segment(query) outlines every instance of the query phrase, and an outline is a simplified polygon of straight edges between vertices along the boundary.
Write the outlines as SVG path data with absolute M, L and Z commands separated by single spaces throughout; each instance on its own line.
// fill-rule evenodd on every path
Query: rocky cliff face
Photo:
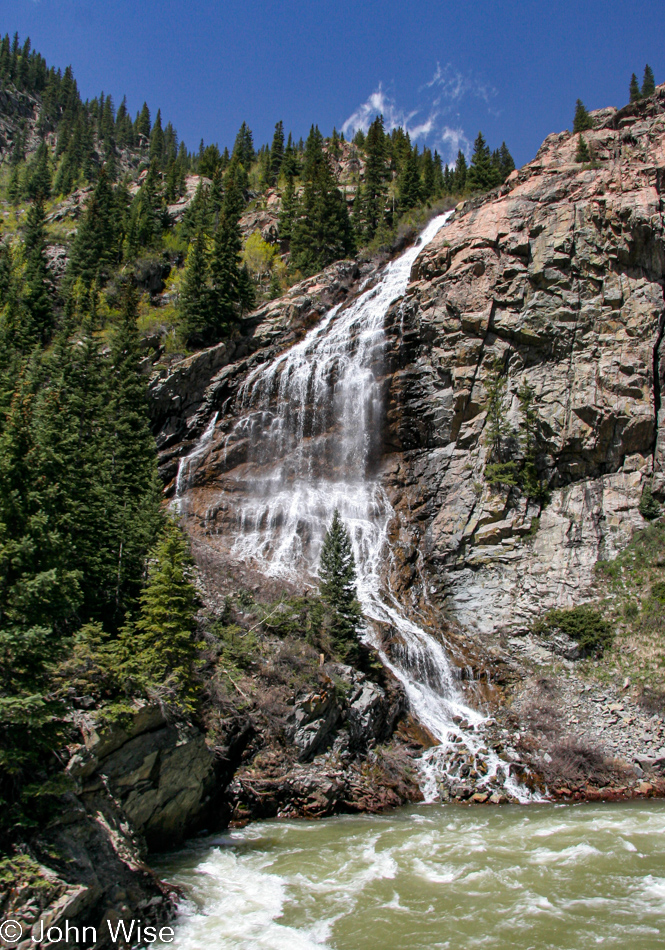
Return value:
M 397 516 L 392 526 L 392 586 L 438 626 L 447 615 L 446 637 L 463 676 L 485 673 L 501 685 L 528 678 L 524 657 L 538 665 L 541 647 L 525 636 L 536 616 L 552 606 L 571 606 L 593 597 L 594 564 L 613 558 L 645 522 L 638 509 L 645 485 L 664 498 L 662 411 L 665 239 L 662 193 L 665 176 L 665 86 L 647 101 L 594 113 L 594 129 L 584 134 L 594 158 L 587 166 L 575 161 L 579 136 L 566 132 L 549 136 L 532 162 L 515 172 L 497 192 L 463 203 L 416 262 L 406 296 L 393 304 L 386 321 L 389 349 L 381 369 L 387 408 L 381 459 L 376 460 Z M 241 485 L 246 449 L 233 435 L 235 395 L 254 369 L 298 340 L 331 304 L 352 298 L 360 279 L 372 276 L 343 262 L 252 316 L 245 339 L 200 353 L 152 383 L 154 414 L 164 478 L 172 493 L 207 422 L 217 413 L 215 445 L 196 464 L 194 477 L 179 484 L 189 529 L 199 542 L 229 553 L 223 539 L 234 517 L 233 506 L 216 504 L 231 469 Z M 534 503 L 517 487 L 503 489 L 488 484 L 487 383 L 498 364 L 505 378 L 504 421 L 513 434 L 509 452 L 519 461 L 520 388 L 526 381 L 533 390 L 537 421 L 537 464 L 548 502 Z M 658 736 L 642 754 L 658 755 Z
M 169 724 L 159 706 L 143 705 L 127 716 L 122 725 L 102 726 L 94 714 L 79 713 L 76 725 L 81 742 L 69 747 L 68 775 L 72 781 L 71 788 L 62 798 L 56 815 L 30 847 L 34 860 L 23 869 L 18 886 L 1 889 L 0 913 L 21 923 L 24 939 L 19 947 L 33 947 L 42 932 L 52 926 L 93 926 L 99 934 L 99 946 L 111 943 L 106 921 L 142 919 L 144 923 L 162 925 L 173 913 L 176 896 L 167 884 L 159 880 L 146 864 L 148 852 L 164 850 L 177 845 L 212 818 L 221 793 L 217 763 L 200 730 L 182 723 Z
M 637 509 L 645 483 L 654 475 L 654 491 L 663 491 L 663 421 L 661 405 L 665 251 L 663 188 L 665 172 L 665 88 L 646 103 L 594 113 L 594 130 L 585 134 L 595 158 L 593 168 L 574 161 L 579 136 L 565 132 L 547 137 L 534 161 L 515 172 L 498 192 L 464 204 L 417 261 L 406 299 L 394 307 L 388 322 L 392 341 L 387 477 L 395 506 L 411 529 L 433 581 L 435 600 L 446 605 L 456 619 L 487 642 L 496 632 L 523 632 L 538 613 L 552 606 L 569 606 L 589 598 L 594 563 L 612 558 L 644 522 Z M 507 375 L 506 418 L 516 429 L 520 418 L 517 391 L 526 380 L 535 391 L 540 433 L 538 465 L 551 493 L 547 506 L 532 504 L 519 491 L 496 491 L 485 481 L 487 381 L 497 359 Z
M 595 561 L 612 557 L 644 522 L 637 509 L 646 480 L 662 492 L 661 354 L 665 253 L 662 192 L 665 170 L 665 90 L 661 87 L 649 101 L 594 113 L 594 129 L 585 135 L 595 157 L 593 167 L 575 163 L 578 136 L 565 132 L 547 137 L 534 161 L 515 172 L 500 190 L 457 207 L 454 217 L 416 262 L 407 296 L 393 306 L 386 325 L 392 341 L 385 379 L 389 402 L 383 466 L 392 501 L 435 587 L 425 597 L 447 607 L 461 624 L 482 634 L 525 629 L 537 612 L 554 605 L 569 605 L 588 598 Z M 191 448 L 214 409 L 223 427 L 233 413 L 233 393 L 255 367 L 295 341 L 330 306 L 353 293 L 359 273 L 352 265 L 340 263 L 252 316 L 245 340 L 219 346 L 188 359 L 152 384 L 153 412 L 165 480 L 174 486 L 179 461 Z M 495 491 L 484 480 L 487 375 L 498 358 L 507 373 L 506 420 L 516 428 L 520 419 L 517 391 L 525 380 L 534 388 L 539 422 L 539 469 L 551 492 L 547 506 L 531 504 L 519 491 Z M 402 587 L 418 583 L 418 571 L 406 569 Z M 215 485 L 216 473 L 210 468 L 196 480 Z M 207 502 L 204 496 L 191 504 L 194 513 Z M 413 549 L 403 560 L 413 566 L 417 559 Z

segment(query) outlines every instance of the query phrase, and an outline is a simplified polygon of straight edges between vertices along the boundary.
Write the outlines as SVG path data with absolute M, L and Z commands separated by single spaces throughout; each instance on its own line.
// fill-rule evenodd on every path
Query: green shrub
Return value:
M 258 644 L 256 635 L 252 629 L 245 631 L 236 624 L 225 625 L 220 623 L 215 625 L 211 631 L 216 639 L 220 663 L 232 673 L 248 670 L 255 661 L 258 653 Z
M 534 624 L 534 632 L 542 635 L 547 636 L 559 631 L 577 642 L 583 655 L 591 655 L 600 656 L 613 640 L 613 631 L 611 625 L 598 610 L 588 605 L 582 605 L 569 609 L 555 609 L 548 612 L 545 617 Z
M 641 515 L 647 520 L 653 521 L 661 515 L 661 506 L 653 496 L 650 485 L 646 484 L 644 487 L 638 509 Z
M 241 589 L 237 594 L 237 600 L 240 607 L 246 610 L 252 607 L 255 602 L 252 592 L 246 589 Z

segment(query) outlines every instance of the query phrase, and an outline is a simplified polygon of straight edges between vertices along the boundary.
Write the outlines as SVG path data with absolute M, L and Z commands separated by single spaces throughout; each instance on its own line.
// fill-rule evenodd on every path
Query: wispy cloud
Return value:
M 463 128 L 446 121 L 446 117 L 457 112 L 465 97 L 483 100 L 491 114 L 497 115 L 492 105 L 498 91 L 473 73 L 463 74 L 449 63 L 442 67 L 438 64 L 431 79 L 418 90 L 420 102 L 414 109 L 406 110 L 400 106 L 393 95 L 388 95 L 381 82 L 376 89 L 345 121 L 341 127 L 346 137 L 352 136 L 359 128 L 366 132 L 376 116 L 382 113 L 385 126 L 389 131 L 400 126 L 408 132 L 412 140 L 421 140 L 438 149 L 446 162 L 454 162 L 459 149 L 469 155 L 471 144 Z
M 457 156 L 459 149 L 468 156 L 471 154 L 471 142 L 466 135 L 462 128 L 452 128 L 448 126 L 444 126 L 439 131 L 439 141 L 441 146 L 440 150 L 443 158 L 447 161 L 453 161 Z
M 471 73 L 463 74 L 450 63 L 442 67 L 439 62 L 430 81 L 424 84 L 421 89 L 433 89 L 436 94 L 435 102 L 442 105 L 447 104 L 453 106 L 466 97 L 480 99 L 490 106 L 493 100 L 498 94 L 496 89 L 482 80 L 478 75 Z
M 411 119 L 417 115 L 420 110 L 414 110 L 407 114 L 397 106 L 396 101 L 385 92 L 381 82 L 377 88 L 346 120 L 341 127 L 345 135 L 352 134 L 361 129 L 366 132 L 376 116 L 382 113 L 386 129 L 391 130 L 400 126 L 407 129 Z

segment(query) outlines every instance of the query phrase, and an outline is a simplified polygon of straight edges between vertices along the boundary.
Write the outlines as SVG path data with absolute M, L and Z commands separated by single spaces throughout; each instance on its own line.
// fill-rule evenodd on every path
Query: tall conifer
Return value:
M 352 659 L 356 657 L 358 652 L 358 634 L 362 619 L 361 608 L 357 598 L 355 561 L 350 537 L 337 509 L 335 509 L 331 523 L 326 533 L 321 552 L 319 568 L 319 588 L 322 599 L 331 608 L 330 627 L 334 648 L 345 658 Z
M 573 125 L 573 133 L 582 132 L 593 128 L 593 123 L 591 117 L 580 99 L 577 99 Z
M 280 120 L 275 127 L 272 144 L 270 150 L 270 175 L 269 182 L 272 186 L 277 182 L 284 157 L 284 137 L 283 122 Z
M 53 329 L 53 308 L 51 296 L 46 254 L 45 219 L 44 207 L 41 200 L 36 200 L 29 209 L 24 240 L 25 267 L 24 276 L 24 303 L 29 314 L 32 328 L 31 334 L 35 342 L 47 342 Z
M 656 88 L 654 74 L 650 66 L 647 64 L 644 70 L 643 80 L 641 90 L 642 97 L 652 96 Z
M 185 337 L 191 342 L 206 342 L 210 325 L 210 297 L 208 285 L 208 265 L 204 230 L 200 229 L 194 240 L 190 245 L 187 258 L 180 301 L 181 325 Z
M 126 626 L 121 635 L 128 659 L 127 669 L 137 683 L 147 691 L 156 692 L 164 699 L 186 712 L 193 711 L 196 697 L 194 666 L 199 646 L 196 639 L 196 614 L 198 607 L 198 598 L 193 576 L 193 565 L 187 542 L 181 530 L 173 520 L 168 519 L 161 537 L 151 554 L 147 583 L 140 597 L 140 614 L 135 624 Z

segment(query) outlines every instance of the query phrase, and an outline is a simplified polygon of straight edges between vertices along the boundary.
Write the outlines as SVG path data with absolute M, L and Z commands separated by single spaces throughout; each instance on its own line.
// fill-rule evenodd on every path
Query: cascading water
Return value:
M 409 618 L 386 581 L 391 555 L 388 532 L 394 513 L 378 476 L 384 411 L 382 367 L 387 340 L 384 327 L 388 307 L 405 292 L 414 260 L 445 223 L 450 213 L 434 218 L 415 245 L 386 267 L 377 283 L 345 309 L 335 306 L 305 338 L 271 363 L 250 373 L 237 397 L 234 426 L 226 436 L 220 466 L 239 442 L 246 446 L 246 462 L 235 477 L 243 500 L 239 505 L 232 553 L 236 558 L 256 563 L 265 574 L 299 580 L 308 575 L 314 580 L 320 549 L 334 511 L 337 507 L 351 535 L 358 574 L 358 595 L 369 623 L 366 636 L 404 686 L 412 711 L 439 743 L 423 756 L 423 791 L 428 802 L 437 798 L 437 778 L 450 768 L 451 747 L 458 749 L 457 765 L 472 762 L 478 786 L 500 777 L 511 794 L 523 800 L 527 793 L 506 774 L 498 757 L 482 748 L 482 715 L 465 704 L 459 692 L 443 645 Z M 180 463 L 176 488 L 176 505 L 214 437 L 216 414 L 193 452 Z M 400 646 L 389 657 L 382 648 L 373 622 L 396 630 Z M 459 721 L 466 720 L 466 730 L 460 730 Z

